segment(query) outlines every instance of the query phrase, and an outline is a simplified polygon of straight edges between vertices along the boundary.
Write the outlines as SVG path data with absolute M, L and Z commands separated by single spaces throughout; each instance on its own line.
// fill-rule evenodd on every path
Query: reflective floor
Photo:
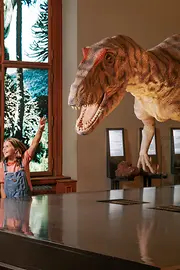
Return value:
M 175 205 L 180 206 L 180 185 L 172 187 L 154 188 L 150 188 L 127 190 L 118 190 L 89 193 L 77 193 L 58 195 L 36 196 L 29 200 L 7 199 L 1 199 L 0 204 L 0 229 L 33 238 L 46 240 L 85 250 L 152 265 L 163 268 L 169 266 L 180 265 L 180 212 L 173 212 L 161 210 L 155 210 L 150 207 L 157 206 Z M 96 202 L 99 200 L 108 200 L 121 199 L 133 200 L 145 203 L 130 205 L 122 205 L 104 202 Z

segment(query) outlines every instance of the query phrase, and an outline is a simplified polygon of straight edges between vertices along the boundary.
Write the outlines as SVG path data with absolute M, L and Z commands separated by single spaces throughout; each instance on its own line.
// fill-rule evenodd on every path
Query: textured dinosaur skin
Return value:
M 155 47 L 149 50 L 145 50 L 141 47 L 129 37 L 120 35 L 110 38 L 106 38 L 97 43 L 83 49 L 83 59 L 78 68 L 74 83 L 71 85 L 68 102 L 70 106 L 80 109 L 80 114 L 76 123 L 76 132 L 81 135 L 85 135 L 89 133 L 109 114 L 116 108 L 124 96 L 127 91 L 135 97 L 134 110 L 136 117 L 144 123 L 143 134 L 138 163 L 138 168 L 142 167 L 144 171 L 148 169 L 153 173 L 154 172 L 151 163 L 147 154 L 150 143 L 154 134 L 155 120 L 163 122 L 169 119 L 180 121 L 180 35 L 176 34 L 168 38 Z

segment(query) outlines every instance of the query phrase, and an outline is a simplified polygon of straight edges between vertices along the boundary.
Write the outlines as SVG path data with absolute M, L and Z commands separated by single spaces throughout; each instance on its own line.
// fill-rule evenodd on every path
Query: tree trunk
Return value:
M 15 118 L 15 137 L 16 137 L 21 140 L 22 140 L 23 125 L 24 113 L 24 95 L 23 76 L 23 72 L 22 68 L 17 68 L 17 102 Z M 16 31 L 16 56 L 17 60 L 22 61 L 22 5 L 21 0 L 18 0 L 17 3 L 17 12 Z

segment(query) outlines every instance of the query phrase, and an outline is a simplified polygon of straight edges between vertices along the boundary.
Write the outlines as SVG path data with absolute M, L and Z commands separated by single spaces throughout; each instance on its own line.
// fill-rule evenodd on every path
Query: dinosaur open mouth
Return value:
M 88 130 L 89 132 L 95 124 L 99 121 L 104 109 L 103 110 L 104 97 L 103 95 L 101 102 L 100 103 L 95 103 L 91 105 L 86 105 L 81 107 L 81 111 L 79 116 L 76 122 L 76 132 L 81 135 L 83 135 L 88 134 Z
M 108 115 L 115 109 L 122 99 L 124 95 L 124 91 L 123 93 L 119 92 L 116 92 L 111 95 L 108 96 L 107 93 L 104 93 L 100 100 L 96 103 L 89 105 L 84 105 L 80 107 L 81 111 L 79 116 L 76 122 L 76 128 L 75 126 L 76 132 L 80 135 L 84 135 L 88 134 L 93 131 L 94 128 Z M 75 106 L 70 105 L 75 108 L 77 107 Z
M 98 104 L 93 104 L 95 105 L 82 106 L 80 115 L 76 123 L 76 130 L 78 134 L 87 134 L 87 133 L 91 128 L 97 121 L 101 115 L 103 110 Z

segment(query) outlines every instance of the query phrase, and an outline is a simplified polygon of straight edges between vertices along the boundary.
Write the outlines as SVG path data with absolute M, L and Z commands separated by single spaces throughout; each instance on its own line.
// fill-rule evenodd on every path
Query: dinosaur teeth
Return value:
M 79 106 L 72 105 L 71 107 L 74 111 L 74 108 L 76 110 L 80 110 L 82 108 Z
M 102 114 L 103 110 L 102 108 L 99 108 L 96 112 L 94 116 L 85 123 L 83 123 L 83 118 L 86 110 L 83 111 L 81 117 L 81 119 L 80 119 L 78 124 L 76 125 L 76 129 L 80 130 L 78 131 L 83 131 L 87 130 L 90 126 L 92 126 L 94 122 L 98 119 L 101 114 Z

